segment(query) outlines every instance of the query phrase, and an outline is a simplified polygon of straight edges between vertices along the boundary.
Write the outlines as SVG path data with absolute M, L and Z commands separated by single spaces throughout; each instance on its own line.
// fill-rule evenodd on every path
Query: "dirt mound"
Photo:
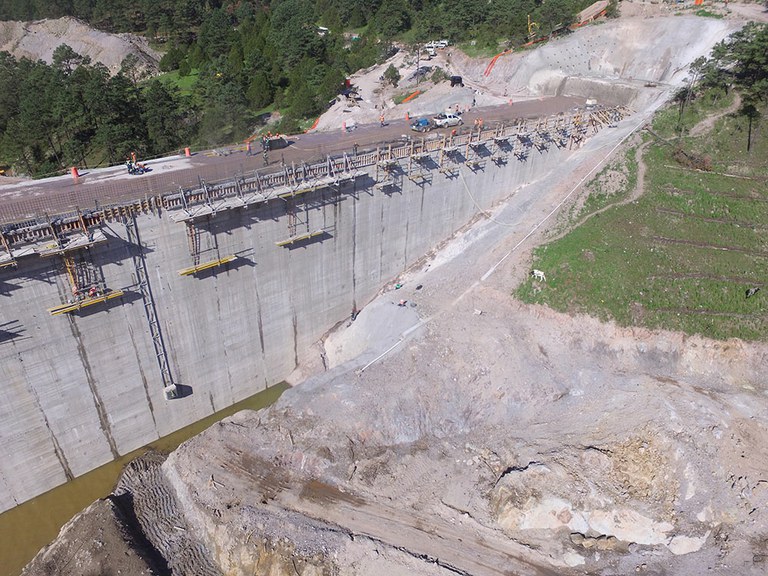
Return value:
M 387 573 L 390 553 L 405 552 L 411 556 L 404 573 L 418 573 L 437 559 L 457 573 L 472 574 L 569 572 L 569 566 L 595 573 L 633 573 L 643 566 L 651 573 L 691 574 L 738 565 L 742 574 L 763 573 L 758 558 L 768 531 L 765 447 L 764 384 L 760 376 L 768 348 L 735 342 L 720 343 L 673 333 L 621 328 L 585 317 L 569 317 L 544 308 L 523 306 L 486 287 L 430 321 L 422 334 L 363 374 L 348 369 L 288 391 L 274 408 L 262 413 L 241 413 L 185 444 L 163 467 L 190 516 L 206 519 L 208 545 L 220 566 L 232 569 L 230 558 L 237 558 L 244 574 L 258 561 L 246 542 L 270 540 L 266 519 L 249 520 L 255 509 L 275 519 L 289 513 L 295 523 L 321 522 L 316 531 L 301 530 L 302 553 L 290 550 L 297 563 L 351 575 L 349 559 L 375 542 L 383 557 L 368 556 L 368 574 Z M 494 564 L 498 554 L 509 558 L 504 564 Z M 210 488 L 211 472 L 220 486 Z M 339 542 L 339 530 L 349 538 Z
M 54 50 L 62 44 L 67 44 L 76 52 L 106 66 L 112 74 L 117 73 L 124 58 L 129 54 L 135 54 L 139 60 L 139 67 L 149 74 L 156 73 L 159 60 L 162 54 L 149 47 L 145 38 L 129 34 L 112 34 L 101 32 L 73 18 L 62 18 L 54 20 L 45 20 L 30 22 L 0 22 L 0 51 L 10 52 L 14 57 L 45 61 L 51 63 Z

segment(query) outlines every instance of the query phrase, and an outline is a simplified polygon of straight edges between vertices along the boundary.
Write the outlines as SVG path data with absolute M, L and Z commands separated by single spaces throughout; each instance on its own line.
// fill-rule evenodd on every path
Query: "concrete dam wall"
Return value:
M 332 326 L 366 304 L 384 285 L 474 217 L 524 185 L 554 169 L 582 139 L 618 112 L 600 111 L 591 117 L 555 118 L 525 125 L 378 149 L 355 158 L 329 159 L 325 166 L 291 168 L 251 181 L 235 181 L 96 212 L 69 218 L 86 232 L 46 240 L 42 225 L 4 231 L 5 265 L 0 270 L 0 360 L 3 370 L 0 410 L 0 512 L 283 380 Z M 27 246 L 7 242 L 10 235 L 44 238 Z M 99 289 L 73 301 L 72 286 Z

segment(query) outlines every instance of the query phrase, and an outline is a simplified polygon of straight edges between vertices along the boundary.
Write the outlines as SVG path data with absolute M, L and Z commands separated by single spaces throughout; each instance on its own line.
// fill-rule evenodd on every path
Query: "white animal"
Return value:
M 537 269 L 533 269 L 531 272 L 531 276 L 537 281 L 546 282 L 546 277 L 543 271 Z

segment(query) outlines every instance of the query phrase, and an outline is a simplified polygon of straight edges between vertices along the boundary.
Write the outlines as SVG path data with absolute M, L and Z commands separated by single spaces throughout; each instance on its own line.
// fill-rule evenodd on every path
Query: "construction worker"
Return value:
M 268 160 L 268 149 L 266 146 L 263 150 L 263 154 L 264 164 L 267 165 L 268 165 L 269 161 Z
M 252 142 L 248 141 L 246 143 L 246 154 L 247 156 L 251 156 L 252 154 L 251 143 Z
M 383 112 L 381 115 L 380 113 L 380 126 L 383 127 L 385 126 L 384 116 Z

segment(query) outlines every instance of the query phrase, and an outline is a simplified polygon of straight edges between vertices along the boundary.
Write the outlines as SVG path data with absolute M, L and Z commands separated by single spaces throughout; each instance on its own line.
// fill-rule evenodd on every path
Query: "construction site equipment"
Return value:
M 375 172 L 376 189 L 397 186 L 398 177 L 405 174 L 401 167 L 407 161 L 412 149 L 410 141 L 380 147 L 373 151 L 356 154 L 351 160 L 346 154 L 341 157 L 330 157 L 318 163 L 269 172 L 258 170 L 225 179 L 211 185 L 201 181 L 198 187 L 125 200 L 120 204 L 103 205 L 83 214 L 70 212 L 59 213 L 53 222 L 41 215 L 31 220 L 20 220 L 4 227 L 5 249 L 0 248 L 0 267 L 9 268 L 23 256 L 33 256 L 50 249 L 47 245 L 40 249 L 40 243 L 60 237 L 65 238 L 82 231 L 81 219 L 93 230 L 109 222 L 119 222 L 133 214 L 166 212 L 174 222 L 197 221 L 207 216 L 212 218 L 227 211 L 245 209 L 273 201 L 279 196 L 297 196 L 325 186 L 337 187 L 368 175 L 367 167 L 372 167 Z M 619 107 L 591 111 L 579 110 L 569 114 L 559 114 L 536 123 L 538 128 L 549 133 L 555 144 L 562 149 L 579 147 L 587 136 L 588 131 L 615 124 L 632 111 Z M 415 153 L 430 152 L 440 172 L 448 177 L 455 177 L 456 166 L 464 162 L 462 154 L 468 139 L 478 140 L 476 129 L 472 135 L 467 132 L 443 135 L 428 141 Z M 508 139 L 507 155 L 525 161 L 534 142 L 536 128 L 529 122 L 522 121 L 512 125 L 484 129 L 479 138 L 488 140 L 487 148 L 497 155 L 491 139 L 498 143 L 504 138 Z
M 281 135 L 275 135 L 264 138 L 262 142 L 264 148 L 268 150 L 276 150 L 286 148 L 289 144 L 285 137 Z
M 124 291 L 120 290 L 110 290 L 103 294 L 84 298 L 75 302 L 49 308 L 48 311 L 52 316 L 76 312 L 84 308 L 110 300 L 124 295 Z
M 540 26 L 539 24 L 531 20 L 530 14 L 528 14 L 527 19 L 527 23 L 528 39 L 533 40 L 536 36 L 538 30 Z
M 80 219 L 81 233 L 73 235 L 65 241 L 54 234 L 54 242 L 36 251 L 41 257 L 61 256 L 72 297 L 65 303 L 48 309 L 49 313 L 53 315 L 76 312 L 86 307 L 105 302 L 123 295 L 123 290 L 111 290 L 106 287 L 104 279 L 100 271 L 86 255 L 88 248 L 107 241 L 106 237 L 101 230 L 90 231 L 81 215 Z
M 137 280 L 138 289 L 141 294 L 147 320 L 160 373 L 166 399 L 179 398 L 179 391 L 172 377 L 167 351 L 163 337 L 158 315 L 147 272 L 143 246 L 140 239 L 138 226 L 135 215 L 123 218 L 128 244 L 134 247 L 131 253 Z
M 289 246 L 299 242 L 313 238 L 325 234 L 325 230 L 314 230 L 316 231 L 299 234 L 280 241 L 275 242 L 276 246 L 281 247 Z
M 192 217 L 185 220 L 187 231 L 189 250 L 193 260 L 193 265 L 177 271 L 180 276 L 191 276 L 203 271 L 212 269 L 236 260 L 236 255 L 229 255 L 221 256 L 215 234 L 210 234 L 214 242 L 214 250 L 217 257 L 211 261 L 201 262 L 201 244 L 200 240 L 201 228 Z
M 201 231 L 196 222 L 204 218 L 210 218 L 220 209 L 228 209 L 236 206 L 230 202 L 226 207 L 215 204 L 205 181 L 200 177 L 199 182 L 205 196 L 205 205 L 194 212 L 190 210 L 186 200 L 186 194 L 182 188 L 181 195 L 185 215 L 173 220 L 178 222 L 182 221 L 186 224 L 189 249 L 190 254 L 193 259 L 193 265 L 178 271 L 178 275 L 185 276 L 194 275 L 203 271 L 212 269 L 235 260 L 235 255 L 220 256 L 215 234 L 211 235 L 214 241 L 214 248 L 217 258 L 203 263 L 200 262 L 201 250 L 200 237 Z M 235 187 L 238 192 L 238 198 L 240 206 L 245 205 L 243 201 L 239 181 Z
M 0 254 L 0 268 L 11 266 L 15 267 L 17 264 L 12 251 L 9 245 L 4 233 L 0 230 L 0 240 L 4 249 L 6 253 Z
M 236 260 L 237 257 L 233 255 L 229 255 L 218 259 L 200 264 L 197 264 L 193 266 L 179 270 L 178 273 L 181 276 L 193 275 L 200 272 L 214 268 L 218 266 L 226 264 Z

